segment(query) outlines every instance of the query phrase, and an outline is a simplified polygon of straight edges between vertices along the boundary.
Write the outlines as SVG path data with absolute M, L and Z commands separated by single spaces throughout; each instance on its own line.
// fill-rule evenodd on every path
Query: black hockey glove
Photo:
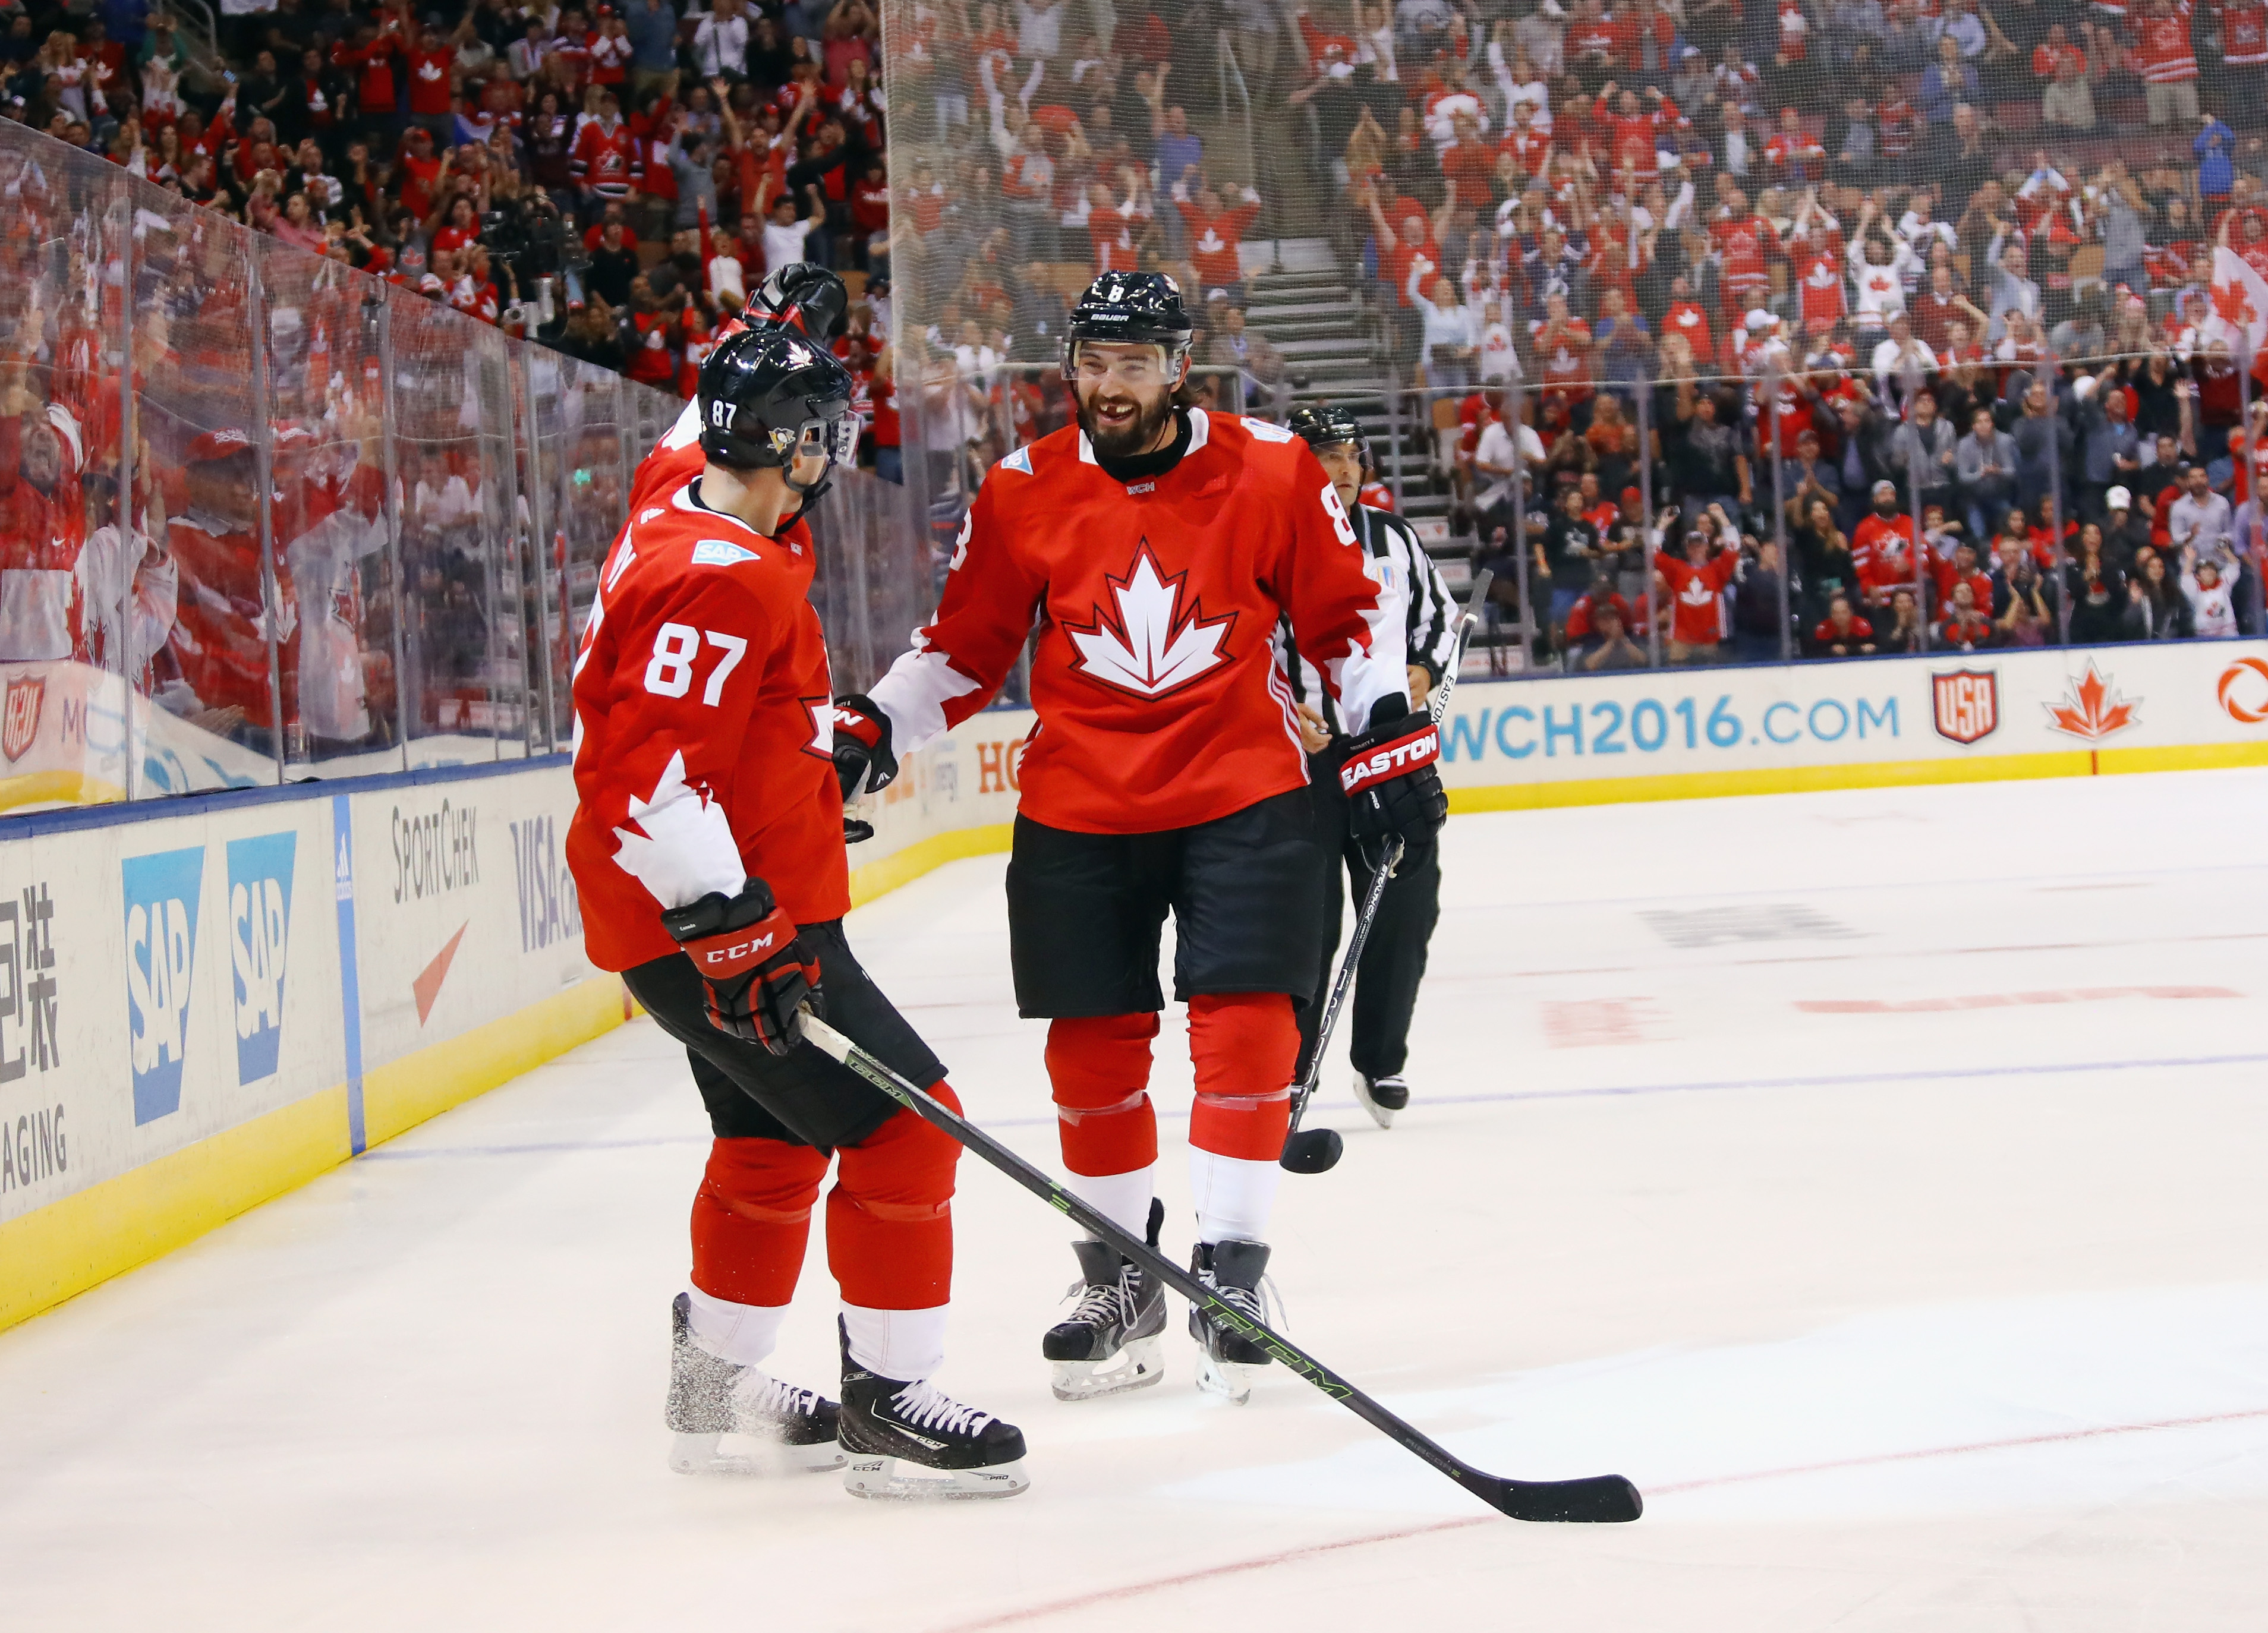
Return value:
M 1447 819 L 1447 798 L 1435 765 L 1440 754 L 1440 730 L 1428 715 L 1421 712 L 1380 717 L 1390 704 L 1373 710 L 1369 730 L 1350 739 L 1338 776 L 1349 802 L 1350 835 L 1368 851 L 1376 851 L 1388 836 L 1399 836 L 1405 849 L 1432 842 Z
M 775 1056 L 787 1056 L 800 1039 L 799 1006 L 808 1000 L 815 1012 L 822 1012 L 818 958 L 803 945 L 795 923 L 777 907 L 765 881 L 752 875 L 737 895 L 729 899 L 714 891 L 688 905 L 663 913 L 663 924 L 693 961 L 706 985 L 708 1014 L 712 1026 L 730 1035 L 759 1043 Z
M 835 699 L 832 720 L 833 754 L 843 803 L 847 805 L 865 794 L 880 791 L 895 780 L 899 768 L 891 747 L 891 729 L 888 717 L 864 694 L 844 694 Z M 845 816 L 845 843 L 856 843 L 873 836 L 872 824 Z

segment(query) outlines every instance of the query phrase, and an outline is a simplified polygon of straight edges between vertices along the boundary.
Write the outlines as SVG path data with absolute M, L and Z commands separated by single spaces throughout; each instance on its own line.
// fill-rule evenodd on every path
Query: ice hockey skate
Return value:
M 853 1495 L 866 1498 L 980 1500 L 1015 1496 L 1029 1488 L 1022 1460 L 1026 1448 L 1021 1431 L 988 1414 L 957 1402 L 926 1379 L 909 1381 L 883 1378 L 858 1365 L 850 1357 L 847 1332 L 843 1332 L 841 1440 L 849 1460 L 843 1484 Z
M 1200 1389 L 1241 1405 L 1248 1401 L 1256 1372 L 1271 1360 L 1266 1347 L 1254 1339 L 1225 1330 L 1207 1313 L 1193 1306 L 1189 1314 L 1189 1331 L 1200 1348 L 1197 1381 Z M 1190 1267 L 1199 1281 L 1217 1291 L 1229 1306 L 1257 1320 L 1264 1320 L 1260 1291 L 1270 1250 L 1264 1243 L 1234 1240 L 1197 1245 Z
M 689 1334 L 690 1298 L 681 1291 L 674 1301 L 672 1376 L 666 1408 L 666 1423 L 674 1436 L 669 1465 L 676 1473 L 766 1475 L 840 1469 L 846 1460 L 836 1440 L 837 1405 L 815 1392 L 784 1384 L 755 1366 L 742 1365 L 709 1354 L 693 1342 Z
M 1373 1078 L 1364 1073 L 1356 1072 L 1353 1089 L 1358 1100 L 1381 1129 L 1391 1129 L 1395 1114 L 1407 1107 L 1410 1093 L 1405 1081 L 1398 1073 Z
M 1083 1276 L 1071 1290 L 1080 1297 L 1070 1315 L 1044 1335 L 1042 1355 L 1055 1365 L 1051 1389 L 1058 1400 L 1078 1401 L 1149 1387 L 1163 1379 L 1161 1335 L 1167 1319 L 1164 1293 L 1153 1278 L 1103 1243 L 1084 1240 L 1073 1243 Z M 1148 1244 L 1156 1249 L 1164 1214 L 1163 1202 L 1152 1198 L 1147 1231 Z

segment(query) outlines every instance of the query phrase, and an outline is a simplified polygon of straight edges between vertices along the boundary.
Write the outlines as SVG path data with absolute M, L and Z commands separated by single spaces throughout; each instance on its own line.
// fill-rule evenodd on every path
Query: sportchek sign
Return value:
M 1734 773 L 1741 786 L 1833 786 L 1833 769 L 2049 755 L 2074 756 L 2070 765 L 2007 766 L 2008 775 L 2101 769 L 2100 755 L 2118 754 L 2120 769 L 2268 762 L 2268 642 L 2252 640 L 1962 653 L 1753 667 L 1694 667 L 1637 673 L 1461 683 L 1440 731 L 1440 773 L 1447 786 L 1471 789 Z M 1808 774 L 1782 784 L 1770 774 L 1781 769 Z M 1615 797 L 1594 787 L 1583 798 Z M 1917 764 L 1914 781 L 1932 775 Z

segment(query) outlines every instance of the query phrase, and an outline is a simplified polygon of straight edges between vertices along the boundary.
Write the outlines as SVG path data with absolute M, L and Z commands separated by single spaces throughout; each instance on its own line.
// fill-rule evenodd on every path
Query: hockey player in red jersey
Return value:
M 1026 1488 L 1016 1428 L 953 1401 L 929 1380 L 941 1362 L 953 1254 L 949 1203 L 959 1147 L 799 1038 L 804 1004 L 949 1106 L 957 1104 L 942 1067 L 862 971 L 840 924 L 850 905 L 824 635 L 808 600 L 815 546 L 799 514 L 856 444 L 850 377 L 821 345 L 783 325 L 744 332 L 719 346 L 702 369 L 700 469 L 636 511 L 608 559 L 574 670 L 576 813 L 568 844 L 593 961 L 616 971 L 662 1028 L 685 1045 L 716 1138 L 692 1213 L 692 1284 L 678 1297 L 667 1424 L 676 1436 L 673 1465 L 688 1473 L 735 1465 L 718 1454 L 724 1433 L 772 1440 L 794 1467 L 850 1467 L 845 1482 L 858 1495 L 1009 1496 Z M 829 1263 L 841 1289 L 842 1405 L 762 1372 L 793 1292 L 830 1152 L 838 1165 L 825 1210 Z
M 1276 425 L 1198 409 L 1184 391 L 1190 326 L 1174 282 L 1158 274 L 1112 272 L 1094 282 L 1069 318 L 1064 361 L 1079 423 L 1012 452 L 990 470 L 962 526 L 938 614 L 870 695 L 838 698 L 836 739 L 848 798 L 888 781 L 898 753 L 919 747 L 983 706 L 1016 662 L 1036 623 L 1030 693 L 1039 721 L 1025 753 L 1007 889 L 1013 971 L 1020 1013 L 1050 1019 L 1046 1054 L 1070 1188 L 1132 1234 L 1157 1239 L 1155 1120 L 1146 1091 L 1162 997 L 1157 975 L 1163 917 L 1176 917 L 1175 995 L 1188 1004 L 1197 1092 L 1189 1137 L 1197 1222 L 1193 1269 L 1236 1306 L 1256 1313 L 1299 1038 L 1294 1007 L 1314 996 L 1326 858 L 1317 832 L 1297 717 L 1271 640 L 1282 620 L 1356 732 L 1349 761 L 1364 769 L 1350 804 L 1361 832 L 1431 838 L 1447 811 L 1435 770 L 1439 733 L 1409 709 L 1402 628 L 1381 598 L 1338 496 L 1308 447 Z M 1083 1297 L 1043 1342 L 1059 1398 L 1081 1399 L 1158 1382 L 1163 1291 L 1101 1242 L 1078 1242 Z M 1191 1312 L 1203 1385 L 1241 1400 L 1266 1351 Z

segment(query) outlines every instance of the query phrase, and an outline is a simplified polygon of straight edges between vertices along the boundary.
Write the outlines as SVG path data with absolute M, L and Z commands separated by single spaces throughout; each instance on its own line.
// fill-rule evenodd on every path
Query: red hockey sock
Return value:
M 1289 1121 L 1290 1085 L 1300 1042 L 1291 998 L 1281 993 L 1193 996 L 1188 1004 L 1196 1089 L 1190 1130 L 1191 1145 L 1219 1155 L 1253 1160 L 1275 1160 L 1280 1155 Z
M 837 1179 L 827 1199 L 827 1236 L 829 1262 L 845 1303 L 870 1309 L 908 1310 L 940 1306 L 949 1300 L 953 1253 L 950 1207 L 960 1145 L 909 1111 L 902 1109 L 858 1144 L 839 1149 Z M 956 1113 L 961 1107 L 949 1084 L 939 1082 L 928 1092 Z
M 814 1149 L 762 1138 L 716 1139 L 691 1214 L 692 1284 L 703 1292 L 735 1303 L 777 1307 L 791 1303 L 805 1254 L 812 1210 L 827 1165 L 825 1156 Z
M 1051 1021 L 1045 1051 L 1065 1165 L 1074 1173 L 1091 1176 L 1119 1174 L 1149 1167 L 1157 1160 L 1156 1117 L 1146 1091 L 1159 1019 L 1153 1012 L 1094 1018 L 1060 1018 Z

